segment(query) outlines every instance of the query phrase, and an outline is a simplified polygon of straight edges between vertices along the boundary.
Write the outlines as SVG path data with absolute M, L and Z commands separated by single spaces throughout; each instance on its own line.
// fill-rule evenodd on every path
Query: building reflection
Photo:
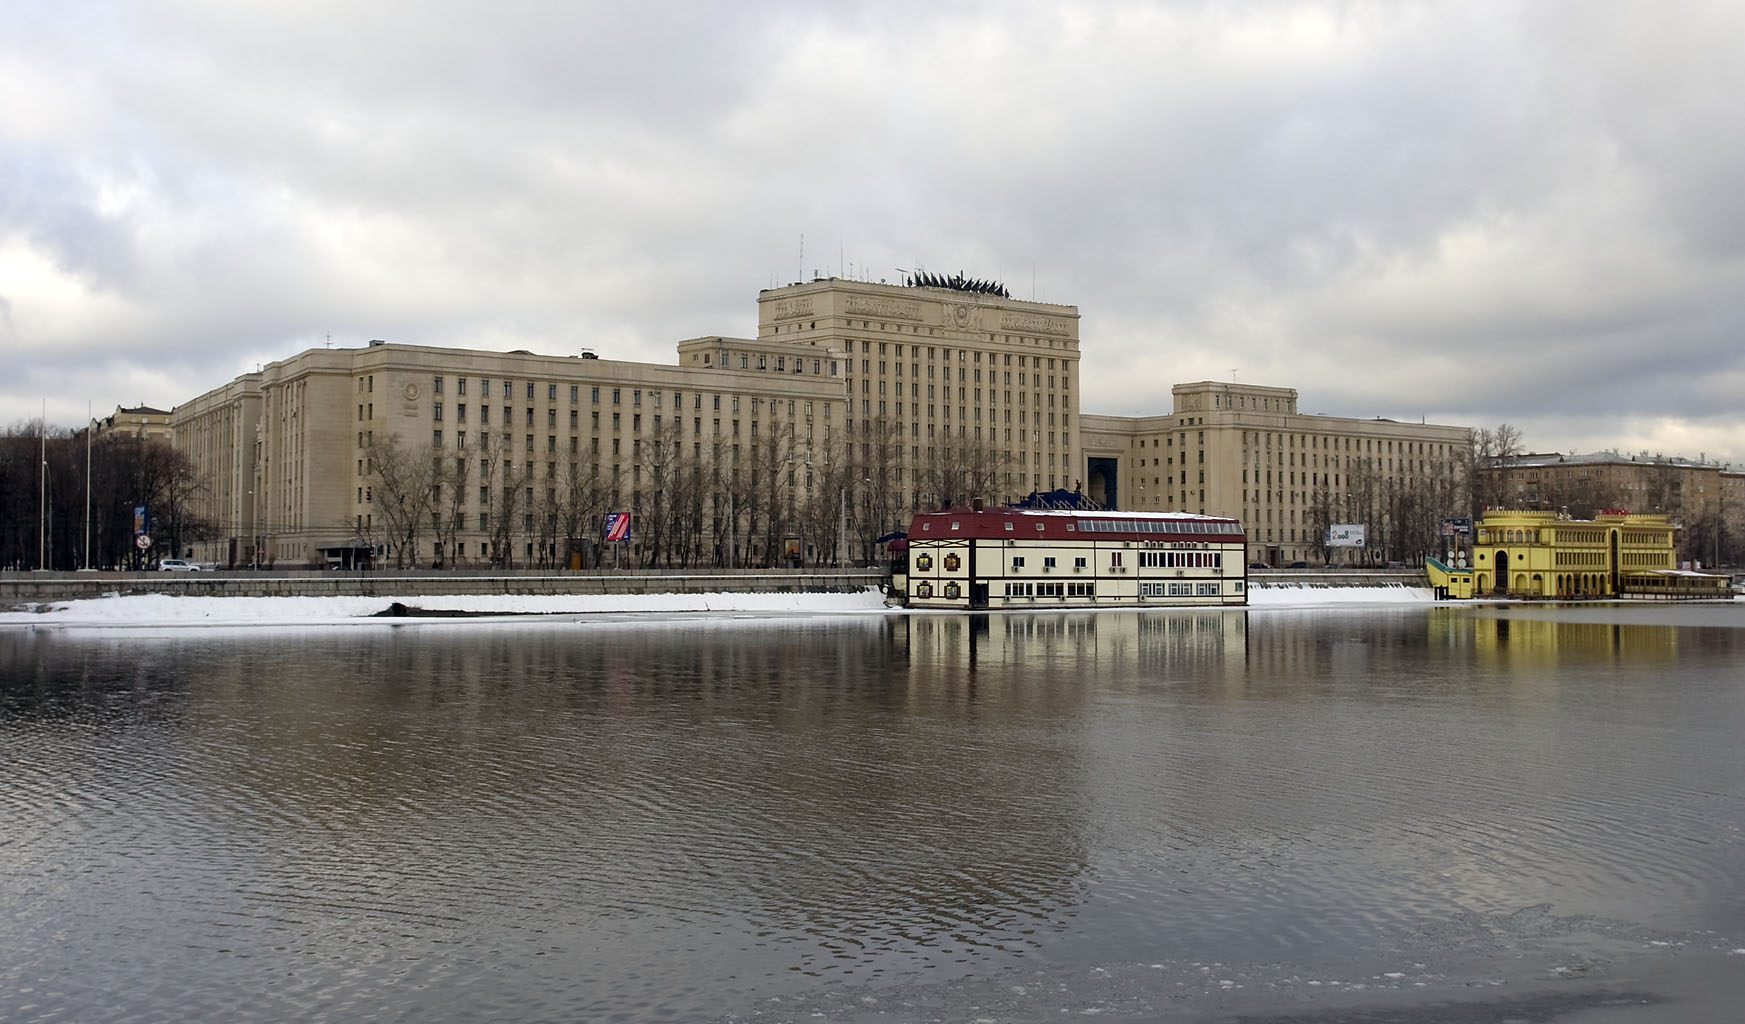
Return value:
M 1093 681 L 1104 687 L 1133 688 L 1158 679 L 1182 675 L 1198 678 L 1241 678 L 1247 659 L 1247 612 L 1240 609 L 1020 613 L 936 614 L 908 616 L 897 625 L 896 640 L 913 669 L 969 670 L 974 678 L 1028 685 L 1035 681 Z
M 1679 654 L 1680 630 L 1661 624 L 1571 620 L 1541 613 L 1521 613 L 1511 609 L 1465 610 L 1440 606 L 1432 610 L 1427 627 L 1432 647 L 1469 650 L 1478 665 L 1550 666 L 1598 662 L 1652 665 L 1676 661 Z

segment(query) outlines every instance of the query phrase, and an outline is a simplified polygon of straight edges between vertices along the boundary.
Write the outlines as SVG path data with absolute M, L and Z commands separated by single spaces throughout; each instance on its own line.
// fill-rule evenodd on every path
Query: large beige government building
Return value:
M 1172 414 L 1139 417 L 1085 416 L 1081 425 L 1093 498 L 1138 511 L 1179 510 L 1238 519 L 1248 535 L 1250 560 L 1276 566 L 1301 561 L 1375 560 L 1372 552 L 1332 551 L 1323 543 L 1327 528 L 1340 524 L 1368 525 L 1370 547 L 1384 552 L 1393 541 L 1385 530 L 1423 532 L 1464 507 L 1470 428 L 1390 420 L 1344 418 L 1299 413 L 1296 389 L 1220 382 L 1175 384 Z
M 905 527 L 912 512 L 975 496 L 1005 502 L 1035 492 L 1081 488 L 1113 508 L 1191 511 L 1240 519 L 1248 528 L 1252 558 L 1277 564 L 1314 557 L 1321 529 L 1407 491 L 1436 497 L 1460 464 L 1467 428 L 1301 415 L 1293 389 L 1215 383 L 1177 384 L 1171 413 L 1139 417 L 1081 416 L 1079 317 L 1077 307 L 1019 300 L 991 283 L 920 276 L 901 285 L 823 278 L 760 292 L 756 338 L 708 337 L 680 341 L 673 365 L 556 354 L 470 350 L 375 342 L 361 348 L 307 350 L 231 381 L 174 409 L 175 443 L 194 461 L 213 534 L 194 554 L 221 564 L 299 566 L 384 558 L 421 566 L 598 564 L 602 513 L 631 512 L 632 540 L 611 556 L 664 564 L 808 564 L 873 555 L 877 537 Z

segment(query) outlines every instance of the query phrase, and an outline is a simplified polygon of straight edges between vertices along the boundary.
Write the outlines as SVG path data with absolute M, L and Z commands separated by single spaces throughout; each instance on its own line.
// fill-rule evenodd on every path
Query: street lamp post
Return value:
M 847 550 L 846 543 L 847 506 L 846 499 L 848 485 L 844 484 L 841 489 L 840 498 L 839 543 L 837 561 L 837 567 L 842 569 Z
M 39 531 L 39 568 L 48 569 L 46 558 L 47 547 L 46 543 L 49 521 L 49 507 L 46 501 L 46 494 L 51 478 L 49 466 L 45 457 L 42 462 L 42 520 Z

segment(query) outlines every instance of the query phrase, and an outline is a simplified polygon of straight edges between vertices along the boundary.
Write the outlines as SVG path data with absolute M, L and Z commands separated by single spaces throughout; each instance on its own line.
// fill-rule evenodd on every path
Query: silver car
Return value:
M 160 571 L 200 571 L 200 565 L 184 559 L 174 558 L 166 558 L 161 560 L 158 567 Z

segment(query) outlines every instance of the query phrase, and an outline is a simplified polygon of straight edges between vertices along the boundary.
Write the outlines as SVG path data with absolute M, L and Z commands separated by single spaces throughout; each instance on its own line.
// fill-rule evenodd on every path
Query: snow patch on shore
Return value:
M 884 596 L 876 587 L 849 593 L 716 593 L 604 595 L 445 595 L 357 597 L 221 597 L 150 595 L 117 596 L 44 604 L 24 612 L 0 613 L 0 625 L 71 626 L 204 626 L 405 624 L 419 621 L 452 624 L 469 620 L 376 617 L 397 603 L 413 608 L 491 617 L 506 616 L 641 613 L 861 614 L 884 611 Z
M 1434 603 L 1434 592 L 1431 588 L 1398 586 L 1350 587 L 1305 584 L 1256 584 L 1251 582 L 1248 590 L 1249 606 L 1262 608 L 1283 607 L 1297 608 L 1333 604 L 1371 604 Z
M 112 596 L 31 606 L 28 611 L 0 613 L 0 626 L 92 627 L 187 626 L 352 625 L 480 621 L 476 619 L 391 618 L 378 616 L 396 603 L 416 608 L 491 618 L 545 615 L 620 615 L 627 614 L 698 615 L 721 614 L 784 615 L 877 614 L 889 611 L 878 588 L 845 593 L 710 593 L 618 595 L 480 595 L 345 597 L 217 597 L 154 595 Z M 1342 587 L 1286 584 L 1250 586 L 1249 606 L 1264 609 L 1377 604 L 1390 605 L 1431 603 L 1434 597 L 1429 589 L 1401 587 Z

